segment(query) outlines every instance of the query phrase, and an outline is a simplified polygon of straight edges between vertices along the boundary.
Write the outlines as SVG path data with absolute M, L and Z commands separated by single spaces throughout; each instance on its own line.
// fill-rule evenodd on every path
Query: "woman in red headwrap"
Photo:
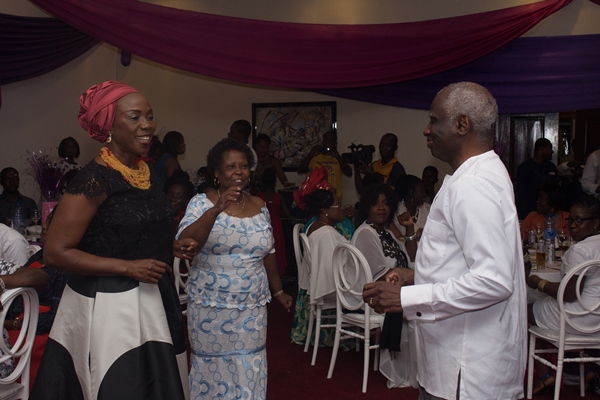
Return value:
M 169 263 L 173 256 L 171 229 L 173 216 L 159 182 L 142 158 L 147 152 L 156 128 L 154 113 L 147 99 L 133 88 L 121 82 L 109 81 L 92 87 L 80 97 L 79 123 L 94 139 L 106 143 L 96 158 L 91 161 L 75 176 L 61 200 L 45 243 L 45 261 L 48 265 L 70 272 L 71 276 L 65 289 L 30 399 L 184 399 L 176 355 L 186 354 L 178 297 L 169 270 Z M 177 244 L 193 252 L 196 242 L 189 240 Z

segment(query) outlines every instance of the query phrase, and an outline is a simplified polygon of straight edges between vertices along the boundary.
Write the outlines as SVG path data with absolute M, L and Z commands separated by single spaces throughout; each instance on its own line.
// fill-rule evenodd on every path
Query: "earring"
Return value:
M 325 216 L 328 217 L 328 213 L 325 213 Z
M 215 188 L 219 186 L 220 182 L 219 182 L 218 178 L 215 177 L 213 181 Z
M 106 143 L 111 143 L 112 139 L 112 133 L 113 132 L 109 131 L 109 135 L 106 141 Z

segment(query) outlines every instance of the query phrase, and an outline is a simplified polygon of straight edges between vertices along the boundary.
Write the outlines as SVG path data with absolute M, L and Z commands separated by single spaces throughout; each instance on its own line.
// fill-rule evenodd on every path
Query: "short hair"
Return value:
M 169 131 L 164 137 L 162 141 L 162 147 L 163 153 L 169 153 L 167 154 L 177 155 L 177 148 L 181 143 L 184 139 L 183 135 L 177 131 Z
M 557 180 L 550 180 L 544 182 L 537 187 L 536 193 L 538 196 L 541 191 L 547 195 L 548 203 L 551 207 L 554 207 L 558 209 L 563 209 L 565 202 L 565 197 L 562 189 L 559 184 Z
M 247 138 L 248 138 L 251 132 L 252 128 L 250 122 L 246 120 L 240 119 L 242 120 L 237 120 L 233 122 L 230 128 L 230 131 L 235 132 L 242 133 Z
M 270 143 L 271 143 L 271 138 L 266 134 L 263 133 L 259 134 L 254 138 L 253 143 L 255 145 L 263 141 Z
M 438 170 L 435 166 L 429 165 L 430 166 L 426 166 L 423 170 L 423 172 L 430 171 L 434 173 L 437 178 L 439 176 L 439 172 Z
M 534 145 L 534 154 L 538 152 L 541 148 L 548 146 L 552 147 L 552 143 L 546 138 L 541 138 L 537 139 Z
M 366 187 L 363 194 L 360 198 L 359 211 L 359 218 L 364 221 L 368 219 L 368 214 L 371 207 L 376 205 L 380 194 L 385 195 L 387 203 L 390 208 L 390 214 L 385 223 L 387 227 L 393 221 L 399 205 L 397 196 L 393 189 L 388 184 L 377 184 Z
M 468 117 L 471 123 L 472 130 L 478 135 L 487 139 L 492 139 L 495 134 L 495 126 L 498 116 L 498 109 L 496 101 L 487 89 L 480 85 L 472 82 L 461 82 L 448 85 L 439 92 L 447 91 L 447 95 L 445 107 L 448 117 L 452 120 L 456 119 L 463 114 Z
M 190 180 L 189 174 L 182 170 L 176 170 L 166 181 L 164 188 L 164 192 L 167 193 L 172 186 L 178 185 L 182 185 L 184 189 L 186 197 L 189 201 L 195 194 L 195 190 L 194 186 Z
M 248 166 L 251 170 L 254 165 L 254 157 L 251 148 L 246 144 L 237 140 L 229 138 L 225 138 L 218 142 L 214 147 L 210 149 L 207 155 L 207 168 L 210 175 L 214 176 L 215 171 L 220 167 L 222 160 L 223 154 L 228 151 L 238 151 L 244 153 L 247 159 Z
M 18 175 L 18 171 L 13 167 L 7 167 L 3 169 L 0 172 L 0 179 L 4 178 L 6 174 L 7 174 L 10 172 L 16 172 Z
M 596 219 L 600 219 L 600 200 L 593 196 L 584 194 L 579 197 L 573 202 L 572 206 L 580 206 L 586 209 L 590 213 L 592 218 Z
M 332 206 L 335 200 L 335 196 L 332 191 L 324 189 L 318 189 L 308 194 L 304 195 L 303 199 L 307 206 L 309 214 L 313 216 L 317 216 L 322 209 L 328 208 Z
M 58 150 L 58 154 L 60 158 L 66 158 L 66 147 L 68 142 L 71 141 L 76 145 L 76 153 L 75 158 L 78 158 L 80 155 L 80 148 L 78 143 L 76 139 L 72 137 L 69 136 L 61 140 L 59 144 Z
M 408 195 L 414 192 L 417 185 L 422 181 L 418 176 L 406 174 L 399 177 L 396 183 L 395 187 L 395 191 L 399 201 L 405 200 Z
M 390 136 L 394 138 L 396 146 L 397 144 L 398 146 L 398 136 L 396 134 L 392 133 L 387 133 L 383 135 L 382 138 L 388 136 Z

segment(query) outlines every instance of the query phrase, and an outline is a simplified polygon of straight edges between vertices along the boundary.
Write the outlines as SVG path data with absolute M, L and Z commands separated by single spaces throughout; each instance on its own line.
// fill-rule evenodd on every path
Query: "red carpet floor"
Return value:
M 312 346 L 309 353 L 303 353 L 303 347 L 292 343 L 290 339 L 290 332 L 293 321 L 293 314 L 285 312 L 282 307 L 274 302 L 268 306 L 268 338 L 267 342 L 268 364 L 268 400 L 343 399 L 418 400 L 418 390 L 412 388 L 390 389 L 386 388 L 386 379 L 378 372 L 372 370 L 372 356 L 368 382 L 367 393 L 361 393 L 363 353 L 354 351 L 340 352 L 338 356 L 332 379 L 326 379 L 332 352 L 331 348 L 319 348 L 316 366 L 310 366 Z M 561 399 L 568 400 L 580 398 L 578 386 L 564 386 L 561 393 Z M 553 400 L 553 392 L 549 392 L 533 397 L 537 400 Z M 600 395 L 593 393 L 587 393 L 585 399 L 600 400 Z

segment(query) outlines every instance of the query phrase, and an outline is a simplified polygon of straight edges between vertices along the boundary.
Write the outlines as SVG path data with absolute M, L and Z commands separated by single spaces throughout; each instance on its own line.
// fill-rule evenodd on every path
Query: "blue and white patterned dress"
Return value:
M 260 213 L 252 217 L 238 218 L 222 213 L 217 217 L 206 243 L 193 261 L 187 282 L 188 290 L 188 328 L 192 354 L 191 359 L 190 382 L 191 399 L 219 398 L 232 399 L 266 399 L 267 380 L 266 339 L 267 322 L 266 304 L 271 300 L 267 276 L 263 262 L 263 258 L 274 251 L 269 212 L 264 206 Z M 214 206 L 205 194 L 199 194 L 192 199 L 180 224 L 179 233 L 196 220 L 205 212 Z

